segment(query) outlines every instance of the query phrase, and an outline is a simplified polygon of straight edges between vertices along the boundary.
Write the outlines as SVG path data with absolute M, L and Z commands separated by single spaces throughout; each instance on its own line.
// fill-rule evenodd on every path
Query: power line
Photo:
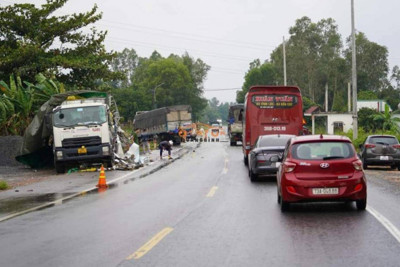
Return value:
M 166 35 L 171 34 L 184 36 L 178 38 L 199 41 L 198 37 L 199 38 L 201 38 L 200 41 L 212 40 L 220 43 L 225 44 L 243 47 L 244 46 L 246 46 L 250 48 L 249 46 L 253 46 L 254 49 L 264 49 L 267 47 L 275 49 L 276 47 L 277 46 L 268 45 L 257 43 L 253 43 L 234 40 L 230 40 L 202 35 L 197 34 L 180 32 L 167 30 L 163 29 L 137 25 L 133 24 L 118 22 L 114 21 L 106 20 L 103 19 L 102 21 L 106 22 L 125 26 L 132 29 L 132 28 L 136 28 L 143 29 L 146 31 L 153 31 L 160 32 Z M 105 25 L 108 26 L 119 28 L 122 28 L 120 27 L 109 25 Z M 186 37 L 189 36 L 197 38 L 197 39 L 190 38 Z M 207 40 L 202 40 L 205 39 Z

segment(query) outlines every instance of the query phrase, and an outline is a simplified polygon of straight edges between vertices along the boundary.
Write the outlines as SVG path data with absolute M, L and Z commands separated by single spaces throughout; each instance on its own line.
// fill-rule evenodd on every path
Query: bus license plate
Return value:
M 316 195 L 325 195 L 338 194 L 339 192 L 338 188 L 313 188 L 312 191 L 313 194 Z

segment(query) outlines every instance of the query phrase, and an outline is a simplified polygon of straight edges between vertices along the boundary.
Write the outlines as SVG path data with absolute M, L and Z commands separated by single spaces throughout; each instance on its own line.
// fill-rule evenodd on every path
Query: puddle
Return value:
M 9 199 L 5 199 L 0 202 L 0 215 L 3 215 L 23 211 L 52 201 L 72 195 L 73 193 L 52 193 L 46 194 L 33 196 L 19 197 L 13 197 Z

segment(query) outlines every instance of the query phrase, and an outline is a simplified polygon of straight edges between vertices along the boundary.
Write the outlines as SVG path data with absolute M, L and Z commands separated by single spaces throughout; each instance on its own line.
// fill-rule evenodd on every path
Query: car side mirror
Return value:
M 270 161 L 273 162 L 279 162 L 280 160 L 279 156 L 277 155 L 273 155 L 272 157 L 271 155 Z

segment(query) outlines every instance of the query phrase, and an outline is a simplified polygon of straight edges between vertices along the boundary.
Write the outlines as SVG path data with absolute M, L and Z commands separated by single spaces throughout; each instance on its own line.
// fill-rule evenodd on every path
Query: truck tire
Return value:
M 65 166 L 64 164 L 55 162 L 54 165 L 55 165 L 55 169 L 57 173 L 65 173 Z

